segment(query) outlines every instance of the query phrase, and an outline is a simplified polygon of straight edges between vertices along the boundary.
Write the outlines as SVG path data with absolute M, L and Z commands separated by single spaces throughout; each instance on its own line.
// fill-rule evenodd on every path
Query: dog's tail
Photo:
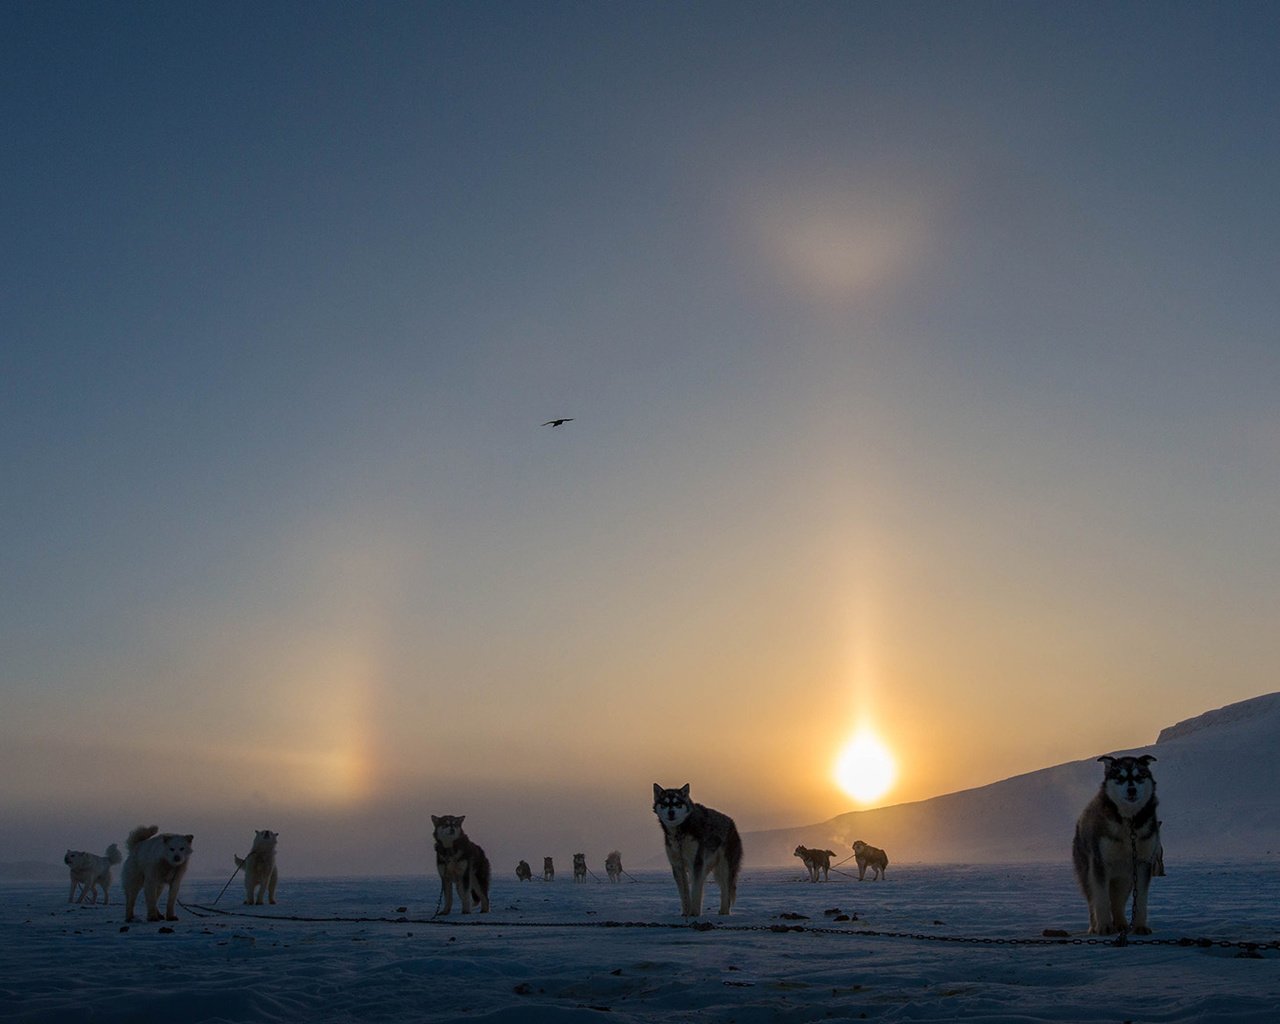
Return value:
M 244 868 L 246 861 L 238 856 L 233 854 L 234 861 L 237 868 Z
M 112 843 L 106 850 L 104 855 L 109 864 L 117 864 L 121 862 L 122 856 L 116 843 Z
M 158 826 L 153 825 L 149 826 L 138 826 L 131 831 L 127 839 L 126 846 L 130 853 L 142 842 L 150 838 L 159 832 Z

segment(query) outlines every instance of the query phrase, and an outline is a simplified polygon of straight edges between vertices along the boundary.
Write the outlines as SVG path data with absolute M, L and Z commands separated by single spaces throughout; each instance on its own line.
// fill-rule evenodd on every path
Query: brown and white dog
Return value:
M 856 840 L 852 846 L 858 868 L 859 881 L 864 880 L 866 870 L 869 866 L 873 872 L 873 881 L 883 878 L 888 865 L 888 857 L 884 850 L 869 845 L 861 840 Z
M 1072 848 L 1074 872 L 1089 908 L 1089 933 L 1103 935 L 1129 931 L 1142 935 L 1152 933 L 1148 923 L 1148 896 L 1151 876 L 1165 873 L 1157 812 L 1156 784 L 1149 769 L 1152 755 L 1097 758 L 1106 765 L 1101 788 L 1078 817 Z M 1132 920 L 1126 922 L 1125 905 L 1131 892 L 1135 896 Z
M 441 881 L 443 904 L 440 914 L 450 914 L 455 887 L 461 900 L 461 913 L 469 914 L 473 905 L 478 904 L 480 913 L 489 913 L 490 863 L 482 848 L 472 841 L 461 828 L 466 816 L 431 816 L 437 867 Z
M 811 882 L 819 882 L 820 876 L 828 881 L 831 862 L 834 851 L 808 848 L 799 844 L 794 851 L 794 856 L 799 857 L 809 873 Z

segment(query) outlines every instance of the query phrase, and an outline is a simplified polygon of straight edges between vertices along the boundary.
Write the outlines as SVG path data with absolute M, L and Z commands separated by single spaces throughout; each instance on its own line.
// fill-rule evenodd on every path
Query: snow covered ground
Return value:
M 732 917 L 705 917 L 717 927 L 703 932 L 682 925 L 670 876 L 651 871 L 625 883 L 519 882 L 502 871 L 494 881 L 492 914 L 432 920 L 438 886 L 427 877 L 283 880 L 277 907 L 243 908 L 234 884 L 217 905 L 235 917 L 188 909 L 174 925 L 136 924 L 124 929 L 117 882 L 110 907 L 69 907 L 63 883 L 0 884 L 0 1020 L 29 1022 L 531 1021 L 535 1022 L 908 1020 L 913 1021 L 1274 1021 L 1280 1018 L 1280 948 L 1251 959 L 1239 946 L 1184 947 L 1137 940 L 1125 949 L 1106 944 L 1018 944 L 1055 928 L 1081 939 L 1087 916 L 1067 865 L 965 866 L 891 865 L 886 882 L 862 882 L 840 872 L 828 884 L 803 882 L 796 868 L 746 870 Z M 1183 860 L 1153 884 L 1152 940 L 1204 937 L 1271 944 L 1280 941 L 1280 862 L 1200 866 Z M 190 905 L 212 904 L 223 881 L 194 879 L 182 893 Z M 873 935 L 868 931 L 962 937 L 965 942 Z

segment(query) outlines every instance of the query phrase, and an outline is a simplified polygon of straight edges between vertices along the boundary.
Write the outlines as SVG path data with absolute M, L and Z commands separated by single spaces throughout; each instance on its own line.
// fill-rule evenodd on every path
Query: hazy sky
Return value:
M 316 843 L 306 867 L 405 870 L 429 863 L 429 813 L 466 813 L 474 836 L 501 855 L 658 853 L 650 784 L 682 785 L 748 829 L 812 823 L 856 807 L 831 778 L 836 754 L 860 724 L 874 729 L 898 756 L 899 781 L 883 802 L 919 799 L 1152 739 L 1162 725 L 1280 686 L 1280 258 L 1280 9 L 1271 4 L 879 3 L 76 4 L 14 1 L 0 6 L 0 332 L 0 859 L 59 859 L 65 846 L 98 848 L 139 822 L 204 835 L 210 874 L 259 827 Z

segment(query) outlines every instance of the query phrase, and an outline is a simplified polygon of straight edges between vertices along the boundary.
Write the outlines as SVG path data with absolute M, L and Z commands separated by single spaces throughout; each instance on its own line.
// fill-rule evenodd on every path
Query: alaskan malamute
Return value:
M 1163 873 L 1155 781 L 1148 767 L 1154 755 L 1097 758 L 1107 766 L 1100 789 L 1078 818 L 1073 843 L 1074 871 L 1089 908 L 1089 933 L 1103 935 L 1129 931 L 1139 935 L 1151 934 L 1147 916 L 1148 894 L 1152 873 Z M 1126 923 L 1125 905 L 1130 893 L 1135 893 L 1133 920 Z

